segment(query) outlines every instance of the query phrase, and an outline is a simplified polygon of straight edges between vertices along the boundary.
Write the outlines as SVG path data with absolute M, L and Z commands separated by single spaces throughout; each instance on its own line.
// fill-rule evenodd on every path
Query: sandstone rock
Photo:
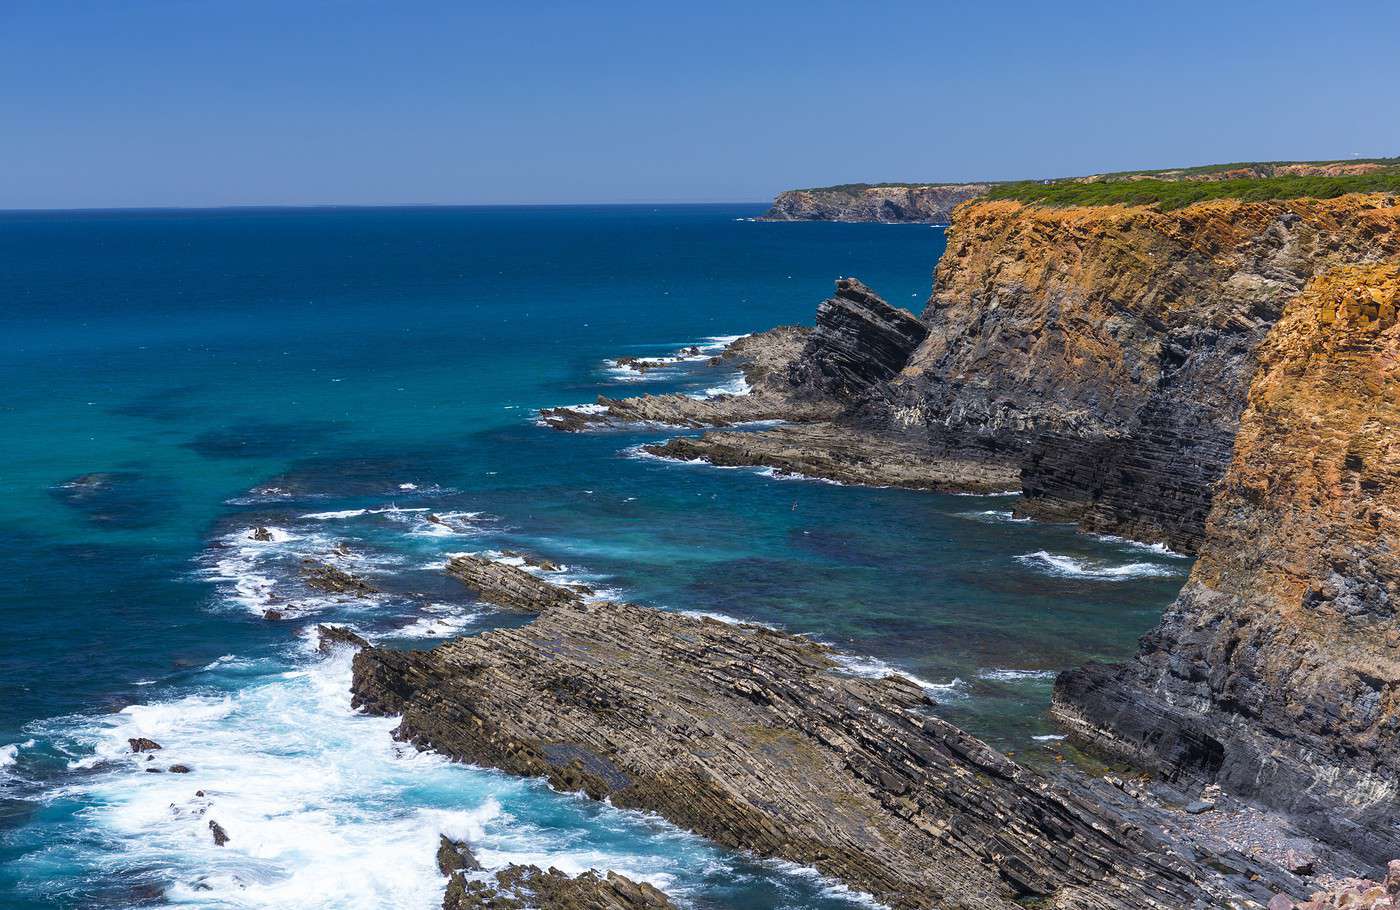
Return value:
M 1395 626 L 1400 586 L 1400 347 L 1396 310 L 1400 292 L 1400 263 L 1324 271 L 1294 300 L 1262 346 L 1231 463 L 1207 522 L 1207 542 L 1181 595 L 1128 666 L 1093 665 L 1060 675 L 1054 709 L 1081 740 L 1177 779 L 1214 780 L 1227 790 L 1291 812 L 1304 829 L 1377 863 L 1400 852 L 1400 661 L 1383 634 Z
M 372 713 L 402 715 L 397 737 L 461 760 L 546 779 L 559 790 L 580 790 L 621 807 L 650 810 L 723 844 L 815 866 L 894 907 L 1011 909 L 1032 898 L 1053 908 L 1178 908 L 1215 906 L 1218 898 L 1253 886 L 1247 877 L 1194 868 L 1151 834 L 1154 827 L 1131 822 L 1018 765 L 920 707 L 928 700 L 919 687 L 897 676 L 875 681 L 843 674 L 825 645 L 755 626 L 740 626 L 618 603 L 586 603 L 536 592 L 539 617 L 527 626 L 459 639 L 425 652 L 364 649 L 354 659 L 354 705 Z M 454 878 L 451 900 L 477 900 L 478 884 Z

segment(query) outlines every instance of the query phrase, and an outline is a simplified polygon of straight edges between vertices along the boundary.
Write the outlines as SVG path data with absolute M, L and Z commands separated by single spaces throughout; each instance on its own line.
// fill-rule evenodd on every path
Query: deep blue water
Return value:
M 402 752 L 388 736 L 394 723 L 349 712 L 345 658 L 319 658 L 307 633 L 320 620 L 349 622 L 372 636 L 412 646 L 509 622 L 444 580 L 438 568 L 449 552 L 526 548 L 567 564 L 573 574 L 639 602 L 773 623 L 838 645 L 856 673 L 901 669 L 928 684 L 946 715 L 1003 748 L 1043 761 L 1057 748 L 1046 716 L 1051 672 L 1091 657 L 1124 657 L 1177 590 L 1186 561 L 1056 525 L 1007 521 L 1012 497 L 964 497 L 853 488 L 632 457 L 627 450 L 664 432 L 563 435 L 533 425 L 533 409 L 617 394 L 723 387 L 733 376 L 696 362 L 631 383 L 604 364 L 615 354 L 660 354 L 785 322 L 807 322 L 837 276 L 855 274 L 895 303 L 919 310 L 943 244 L 942 230 L 923 226 L 751 223 L 755 205 L 0 213 L 0 439 L 0 610 L 0 906 L 121 907 L 169 902 L 201 907 L 421 907 L 435 904 L 442 884 L 431 864 L 439 830 L 470 836 L 487 864 L 526 860 L 573 870 L 599 865 L 650 878 L 700 907 L 845 907 L 856 900 L 803 871 L 736 857 L 656 821 L 491 773 Z M 312 597 L 294 581 L 300 557 L 331 555 L 388 592 L 363 604 Z M 150 774 L 124 741 L 141 734 L 164 744 L 153 766 L 186 763 L 192 774 Z M 212 846 L 209 818 L 229 830 L 229 846 Z M 249 541 L 248 528 L 276 528 L 273 543 Z

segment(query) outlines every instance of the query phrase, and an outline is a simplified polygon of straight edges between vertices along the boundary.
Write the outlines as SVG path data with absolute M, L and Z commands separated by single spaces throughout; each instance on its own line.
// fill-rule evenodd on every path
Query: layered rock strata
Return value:
M 1058 908 L 1174 908 L 1218 906 L 1227 899 L 1258 907 L 1270 896 L 1260 877 L 1272 872 L 1246 863 L 1220 872 L 1158 838 L 1159 823 L 1132 820 L 1028 770 L 926 711 L 927 698 L 918 686 L 896 676 L 877 681 L 844 674 L 825 645 L 757 626 L 737 625 L 618 603 L 576 603 L 562 596 L 539 604 L 540 616 L 527 626 L 452 641 L 427 652 L 366 648 L 354 657 L 354 704 L 371 713 L 402 715 L 395 736 L 464 761 L 546 779 L 559 790 L 579 790 L 623 808 L 646 809 L 726 845 L 811 865 L 897 908 L 1016 908 L 1027 902 Z
M 932 446 L 979 444 L 1022 458 L 1027 513 L 1080 521 L 1087 528 L 1196 549 L 1215 485 L 1228 462 L 1258 347 L 1290 301 L 1312 276 L 1339 265 L 1375 261 L 1400 253 L 1400 206 L 1392 196 L 1372 195 L 1256 203 L 1222 199 L 1164 213 L 1148 207 L 1042 208 L 1011 202 L 973 202 L 958 210 L 922 321 L 930 333 L 902 370 L 862 408 L 865 419 L 927 436 Z
M 1294 299 L 1262 345 L 1230 464 L 1207 520 L 1206 543 L 1185 588 L 1133 662 L 1122 666 L 1093 665 L 1061 675 L 1056 685 L 1055 712 L 1082 740 L 1177 780 L 1217 780 L 1229 790 L 1287 810 L 1307 829 L 1379 863 L 1400 854 L 1400 627 L 1400 376 L 1400 263 L 1323 271 Z
M 956 492 L 991 493 L 1014 491 L 1020 487 L 1020 466 L 1014 459 L 996 460 L 989 457 L 963 457 L 931 453 L 926 446 L 906 439 L 867 432 L 855 427 L 826 421 L 785 426 L 761 432 L 708 432 L 698 437 L 676 437 L 662 443 L 645 445 L 642 450 L 653 455 L 685 461 L 701 460 L 717 466 L 768 467 L 781 474 L 817 478 L 848 484 Z
M 855 184 L 837 187 L 789 191 L 779 194 L 762 220 L 777 221 L 831 221 L 947 223 L 957 204 L 987 193 L 991 185 L 987 183 L 929 184 L 873 185 Z

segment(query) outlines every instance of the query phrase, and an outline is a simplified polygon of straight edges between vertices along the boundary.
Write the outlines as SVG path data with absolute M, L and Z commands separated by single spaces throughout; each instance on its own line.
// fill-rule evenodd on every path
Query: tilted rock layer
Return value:
M 1400 853 L 1400 623 L 1400 351 L 1400 263 L 1322 271 L 1288 303 L 1283 317 L 1262 344 L 1233 454 L 1207 522 L 1205 545 L 1184 590 L 1131 664 L 1118 667 L 1095 665 L 1061 675 L 1056 688 L 1056 712 L 1083 738 L 1171 776 L 1217 778 L 1231 790 L 1293 811 L 1310 829 L 1379 863 Z
M 866 420 L 925 435 L 935 444 L 981 444 L 1022 457 L 1026 508 L 1033 514 L 1079 520 L 1088 528 L 1196 549 L 1214 486 L 1228 462 L 1259 344 L 1312 276 L 1339 265 L 1369 262 L 1400 254 L 1400 202 L 1386 195 L 1354 195 L 1328 200 L 1304 199 L 1259 203 L 1222 199 L 1164 213 L 1148 207 L 1047 208 L 1002 201 L 970 202 L 957 211 L 923 319 L 929 334 L 902 370 L 863 411 Z
M 546 607 L 529 626 L 454 640 L 428 651 L 363 649 L 354 657 L 354 704 L 371 712 L 403 716 L 396 736 L 461 760 L 546 779 L 559 790 L 580 790 L 624 808 L 646 809 L 726 845 L 815 866 L 895 908 L 1017 908 L 1026 901 L 1052 908 L 1180 908 L 1218 906 L 1225 895 L 1251 894 L 1256 907 L 1269 899 L 1254 875 L 1216 873 L 1155 838 L 1154 827 L 1129 821 L 1022 767 L 927 711 L 921 688 L 901 678 L 865 679 L 843 674 L 827 648 L 802 637 L 618 603 L 577 603 Z
M 777 197 L 763 219 L 777 221 L 831 221 L 947 223 L 953 210 L 958 204 L 986 193 L 991 187 L 986 183 L 965 184 L 895 185 L 884 186 L 870 185 L 787 191 Z

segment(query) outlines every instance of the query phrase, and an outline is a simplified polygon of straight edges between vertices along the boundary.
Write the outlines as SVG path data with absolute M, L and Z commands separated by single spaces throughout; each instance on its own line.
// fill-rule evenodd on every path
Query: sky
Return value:
M 1400 2 L 1182 2 L 764 2 L 499 2 L 251 0 L 0 0 L 0 209 L 271 204 L 443 204 L 761 201 L 786 188 L 850 182 L 1016 179 L 1231 161 L 1400 155 Z

